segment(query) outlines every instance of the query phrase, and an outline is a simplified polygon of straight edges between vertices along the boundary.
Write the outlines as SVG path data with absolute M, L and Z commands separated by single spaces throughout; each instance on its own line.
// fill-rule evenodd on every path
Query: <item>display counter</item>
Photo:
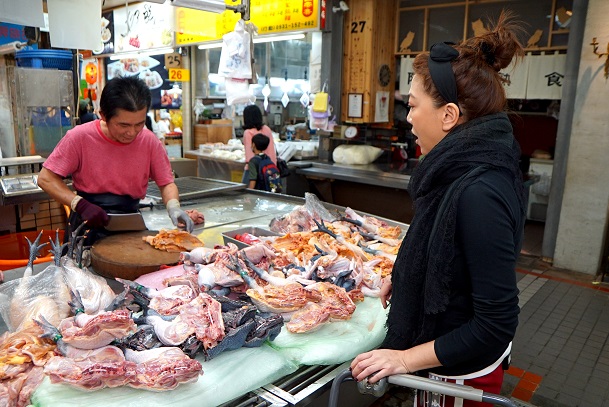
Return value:
M 367 165 L 348 165 L 319 161 L 302 163 L 300 168 L 296 169 L 295 173 L 305 180 L 291 183 L 300 187 L 297 195 L 304 195 L 304 192 L 312 192 L 319 196 L 323 201 L 333 203 L 342 206 L 349 206 L 357 210 L 375 214 L 398 221 L 407 223 L 411 221 L 414 213 L 412 201 L 407 191 L 411 175 L 418 162 L 415 158 L 403 162 L 393 163 L 375 163 Z
M 62 384 L 52 384 L 47 377 L 32 396 L 32 404 L 39 406 L 142 406 L 217 406 L 225 403 L 229 406 L 269 405 L 286 406 L 306 405 L 323 394 L 330 386 L 333 378 L 348 366 L 348 361 L 360 353 L 378 346 L 384 337 L 385 312 L 377 298 L 367 298 L 363 303 L 359 303 L 350 320 L 325 324 L 317 331 L 304 334 L 291 334 L 284 328 L 274 341 L 257 348 L 244 348 L 225 352 L 210 361 L 202 362 L 204 374 L 196 383 L 181 385 L 177 389 L 160 393 L 124 387 L 85 392 Z M 276 217 L 286 214 L 305 202 L 303 198 L 259 191 L 245 190 L 228 192 L 203 198 L 184 207 L 186 209 L 196 209 L 203 213 L 206 220 L 205 227 L 196 226 L 193 232 L 209 247 L 223 243 L 222 232 L 252 226 L 268 229 L 269 222 Z M 155 230 L 174 228 L 165 209 L 146 208 L 141 210 L 148 229 Z M 7 280 L 19 278 L 24 268 L 5 272 Z M 330 212 L 343 211 L 344 207 L 323 203 Z M 118 282 L 108 280 L 117 293 L 121 288 Z M 34 266 L 37 273 L 47 265 L 39 264 Z M 386 219 L 380 218 L 393 225 L 408 226 Z M 0 334 L 7 328 L 0 326 Z
M 208 178 L 236 182 L 241 182 L 244 170 L 245 163 L 237 161 L 225 159 L 202 153 L 198 150 L 189 150 L 184 153 L 185 158 L 197 159 L 197 176 L 204 178 Z
M 358 210 L 375 214 L 406 223 L 411 221 L 413 214 L 412 201 L 407 191 L 411 175 L 418 162 L 416 158 L 394 163 L 375 163 L 367 165 L 346 165 L 317 160 L 289 161 L 290 176 L 284 179 L 284 192 L 289 195 L 303 197 L 306 192 L 311 192 L 320 197 L 323 201 L 341 206 L 350 206 Z M 214 157 L 208 154 L 203 154 L 196 150 L 186 151 L 185 157 L 198 159 L 198 177 L 210 178 L 235 182 L 241 182 L 244 163 Z

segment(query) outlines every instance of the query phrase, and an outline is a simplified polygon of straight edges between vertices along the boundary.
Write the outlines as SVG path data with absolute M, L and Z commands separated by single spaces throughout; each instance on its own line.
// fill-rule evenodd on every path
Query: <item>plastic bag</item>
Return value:
M 0 285 L 0 313 L 10 332 L 18 330 L 22 324 L 32 323 L 32 318 L 43 316 L 54 325 L 58 325 L 61 320 L 67 317 L 70 311 L 68 304 L 70 298 L 69 289 L 64 282 L 63 273 L 61 268 L 52 264 L 37 274 L 9 281 Z
M 252 79 L 251 56 L 250 45 L 251 37 L 250 33 L 245 30 L 245 24 L 243 20 L 239 20 L 236 24 L 233 32 L 228 33 L 223 36 L 223 43 L 218 70 L 218 74 L 227 78 Z
M 315 112 L 323 113 L 328 110 L 329 96 L 326 90 L 327 88 L 327 84 L 324 84 L 322 91 L 318 92 L 315 96 L 313 103 L 312 110 Z
M 314 99 L 313 106 L 313 111 L 316 112 L 320 112 L 322 113 L 327 111 L 328 110 L 328 106 L 329 96 L 326 92 L 320 92 L 318 93 L 317 93 Z
M 226 97 L 227 105 L 242 104 L 250 104 L 255 102 L 255 96 L 249 92 L 249 83 L 247 79 L 226 78 L 225 81 Z
M 328 106 L 327 110 L 323 112 L 318 112 L 314 111 L 312 107 L 309 108 L 309 128 L 312 130 L 327 130 L 331 121 L 330 116 L 333 110 L 332 106 Z
M 360 165 L 370 164 L 378 158 L 382 153 L 382 149 L 367 145 L 340 145 L 333 150 L 333 160 L 337 163 L 341 164 Z
M 281 179 L 286 177 L 289 176 L 290 172 L 286 161 L 278 157 L 277 160 L 277 167 L 279 170 Z

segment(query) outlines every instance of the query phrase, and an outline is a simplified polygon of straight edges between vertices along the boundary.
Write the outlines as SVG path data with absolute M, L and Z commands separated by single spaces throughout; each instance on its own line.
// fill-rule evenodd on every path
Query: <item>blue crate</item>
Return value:
M 68 70 L 72 70 L 72 64 L 73 56 L 71 51 L 43 49 L 35 49 L 31 50 L 24 50 L 15 53 L 15 58 L 17 62 L 18 66 L 22 67 L 51 69 Z

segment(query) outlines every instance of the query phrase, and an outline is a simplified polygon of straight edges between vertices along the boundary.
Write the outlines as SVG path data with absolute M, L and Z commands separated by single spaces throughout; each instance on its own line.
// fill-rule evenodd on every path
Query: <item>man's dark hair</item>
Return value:
M 102 92 L 100 100 L 100 110 L 104 115 L 107 121 L 116 115 L 119 108 L 131 112 L 136 112 L 149 107 L 151 103 L 151 93 L 145 82 L 136 76 L 128 76 L 126 77 L 117 77 L 107 82 Z
M 269 138 L 263 134 L 262 133 L 258 133 L 252 137 L 252 142 L 258 151 L 262 151 L 266 150 L 270 142 Z
M 243 118 L 244 122 L 243 127 L 245 130 L 254 128 L 258 130 L 262 130 L 263 123 L 262 114 L 259 107 L 255 105 L 249 105 L 244 108 L 243 114 Z

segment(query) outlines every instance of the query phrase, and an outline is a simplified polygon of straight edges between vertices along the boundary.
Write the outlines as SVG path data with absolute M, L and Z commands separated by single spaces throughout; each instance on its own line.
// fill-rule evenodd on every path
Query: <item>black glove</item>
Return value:
M 83 220 L 87 221 L 88 225 L 94 228 L 98 228 L 107 225 L 109 221 L 109 216 L 102 208 L 97 205 L 91 203 L 84 199 L 80 199 L 76 205 L 75 211 L 81 216 Z

